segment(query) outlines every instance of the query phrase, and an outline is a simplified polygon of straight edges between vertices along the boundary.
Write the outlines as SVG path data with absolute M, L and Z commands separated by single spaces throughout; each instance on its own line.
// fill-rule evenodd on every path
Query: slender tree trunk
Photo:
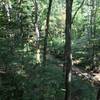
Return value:
M 12 9 L 11 1 L 9 0 L 8 1 L 4 1 L 3 3 L 5 10 L 5 11 L 7 18 L 8 22 L 12 21 L 11 20 L 10 10 Z
M 18 10 L 18 12 L 17 17 L 19 18 L 17 18 L 19 30 L 20 31 L 18 35 L 19 35 L 18 38 L 20 38 L 21 46 L 23 48 L 24 48 L 24 44 L 23 40 L 24 32 L 23 21 L 22 14 L 21 10 Z M 21 3 L 22 5 L 22 0 L 18 0 L 17 3 L 17 4 L 20 9 Z M 21 62 L 22 66 L 24 63 L 23 59 L 24 55 L 24 52 L 21 56 Z
M 90 1 L 91 9 L 91 13 L 90 18 L 91 16 L 90 21 L 90 30 L 91 36 L 92 42 L 91 40 L 92 49 L 90 48 L 92 50 L 91 53 L 92 53 L 91 56 L 91 62 L 92 60 L 91 67 L 92 71 L 95 67 L 95 45 L 94 41 L 95 37 L 96 25 L 95 21 L 96 19 L 96 0 L 92 0 Z
M 93 37 L 92 35 L 93 39 L 92 48 L 93 49 L 92 56 L 92 63 L 93 61 L 92 66 L 94 69 L 96 67 L 95 58 L 95 42 L 94 38 L 95 40 L 96 30 L 96 15 L 97 9 L 96 4 L 96 0 L 91 2 L 93 2 L 93 20 L 92 18 L 93 22 L 93 35 L 92 33 Z
M 40 59 L 40 46 L 39 48 L 40 35 L 38 24 L 38 5 L 37 0 L 35 0 L 35 27 L 36 39 L 36 44 L 37 48 L 36 59 L 37 64 L 39 64 L 41 62 Z
M 66 23 L 65 30 L 65 66 L 66 70 L 65 83 L 65 90 L 66 88 L 65 96 L 65 100 L 71 100 L 71 71 L 72 65 L 71 50 L 71 30 L 72 16 L 72 8 L 73 0 L 66 0 L 66 20 L 65 25 Z
M 49 0 L 49 5 L 47 14 L 46 25 L 45 34 L 44 43 L 44 47 L 43 60 L 43 65 L 46 66 L 46 60 L 47 48 L 47 41 L 49 33 L 49 22 L 51 9 L 52 4 L 52 0 Z

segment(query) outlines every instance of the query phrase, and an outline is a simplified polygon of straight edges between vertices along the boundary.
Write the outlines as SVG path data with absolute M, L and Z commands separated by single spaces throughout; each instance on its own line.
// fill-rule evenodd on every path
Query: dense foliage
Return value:
M 37 0 L 37 13 L 35 8 L 36 4 L 35 0 L 0 0 L 0 100 L 63 100 L 65 91 L 64 86 L 64 76 L 65 74 L 63 70 L 64 61 L 64 57 L 65 35 L 64 36 L 65 28 L 65 0 L 53 0 L 50 17 L 49 27 L 49 31 L 47 45 L 47 65 L 44 67 L 42 63 L 43 59 L 43 52 L 45 33 L 46 25 L 47 9 L 48 11 L 49 0 Z M 79 9 L 73 20 L 72 25 L 72 58 L 74 66 L 87 71 L 88 70 L 90 71 L 95 69 L 99 69 L 100 65 L 100 27 L 100 0 L 84 0 L 83 5 L 79 8 L 81 4 L 82 0 L 74 0 L 73 7 L 73 11 L 72 13 L 73 17 L 78 8 Z M 96 88 L 89 83 L 78 76 L 73 75 L 71 84 L 72 86 L 72 100 L 96 100 Z M 38 43 L 36 29 L 35 31 L 36 13 L 38 17 L 37 23 L 38 21 L 38 29 L 40 34 L 39 41 L 39 49 L 37 46 Z

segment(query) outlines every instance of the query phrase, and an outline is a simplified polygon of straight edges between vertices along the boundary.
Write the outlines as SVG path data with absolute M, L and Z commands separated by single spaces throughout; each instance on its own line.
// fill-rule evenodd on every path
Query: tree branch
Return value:
M 72 20 L 72 24 L 78 12 L 83 5 L 85 1 L 85 0 L 82 1 L 82 2 L 74 14 Z

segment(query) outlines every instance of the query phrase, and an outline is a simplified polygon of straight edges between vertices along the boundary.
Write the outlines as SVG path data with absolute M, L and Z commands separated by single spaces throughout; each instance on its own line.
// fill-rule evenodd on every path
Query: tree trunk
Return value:
M 38 5 L 37 0 L 35 0 L 35 27 L 36 39 L 37 52 L 36 55 L 36 62 L 38 65 L 41 61 L 40 60 L 40 48 L 39 44 L 40 38 L 40 34 L 38 24 Z
M 95 37 L 96 25 L 95 20 L 96 22 L 96 9 L 97 11 L 96 4 L 96 0 L 91 0 L 90 3 L 90 7 L 91 9 L 90 8 L 91 12 L 90 18 L 91 16 L 90 21 L 90 30 L 91 38 L 92 40 L 90 45 L 92 45 L 92 49 L 90 48 L 92 51 L 91 50 L 92 55 L 91 53 L 91 59 L 92 63 L 91 64 L 91 68 L 92 70 L 95 69 L 95 45 L 94 41 Z
M 6 2 L 5 0 L 3 3 L 4 6 L 7 19 L 8 23 L 9 22 L 11 21 L 11 17 L 10 13 L 12 12 L 10 12 L 12 8 L 11 1 L 10 0 Z
M 65 96 L 65 100 L 71 100 L 71 71 L 72 65 L 71 50 L 71 30 L 72 16 L 72 8 L 73 0 L 66 0 L 66 20 L 65 25 L 66 23 L 65 30 L 65 66 L 66 70 L 65 83 L 65 90 L 66 88 Z
M 52 4 L 52 0 L 49 0 L 49 5 L 47 14 L 46 25 L 45 33 L 44 42 L 44 47 L 43 60 L 43 65 L 46 66 L 46 60 L 47 48 L 47 42 L 49 31 L 49 22 L 51 9 Z

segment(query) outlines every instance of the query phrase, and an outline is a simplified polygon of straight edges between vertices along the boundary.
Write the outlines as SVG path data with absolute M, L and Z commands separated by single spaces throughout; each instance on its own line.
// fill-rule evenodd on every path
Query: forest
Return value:
M 100 0 L 0 0 L 0 100 L 100 100 Z

